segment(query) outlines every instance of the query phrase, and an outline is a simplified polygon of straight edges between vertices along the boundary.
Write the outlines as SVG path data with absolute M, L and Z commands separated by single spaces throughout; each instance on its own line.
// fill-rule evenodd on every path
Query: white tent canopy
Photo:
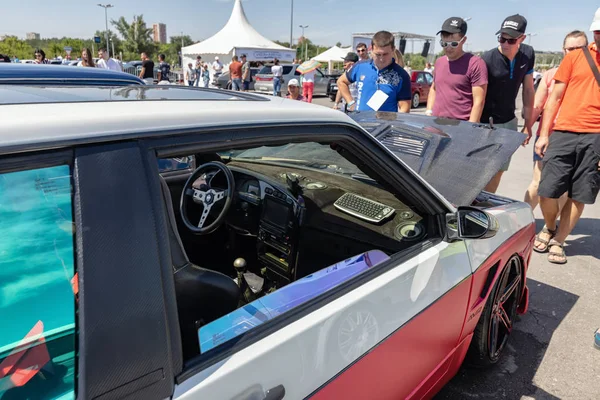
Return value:
M 328 68 L 330 74 L 333 67 L 333 62 L 341 62 L 348 52 L 352 51 L 352 47 L 342 48 L 337 46 L 333 46 L 324 52 L 311 59 L 319 62 L 328 62 Z
M 236 0 L 230 17 L 225 26 L 217 33 L 204 41 L 182 48 L 182 52 L 184 65 L 195 62 L 196 56 L 201 55 L 204 61 L 210 65 L 214 60 L 214 56 L 218 56 L 223 64 L 228 64 L 233 56 L 246 54 L 248 61 L 268 61 L 277 58 L 283 62 L 293 62 L 296 54 L 296 50 L 279 45 L 264 37 L 252 27 L 247 18 L 240 0 Z

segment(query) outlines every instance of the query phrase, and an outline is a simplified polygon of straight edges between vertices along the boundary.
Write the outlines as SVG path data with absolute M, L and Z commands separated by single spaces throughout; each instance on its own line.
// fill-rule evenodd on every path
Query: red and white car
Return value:
M 395 113 L 357 113 L 354 119 L 324 107 L 245 93 L 173 87 L 0 87 L 0 91 L 0 323 L 0 398 L 78 399 L 419 399 L 432 397 L 456 372 L 466 356 L 479 365 L 495 364 L 506 346 L 517 314 L 527 311 L 527 272 L 534 236 L 534 221 L 529 205 L 479 191 L 523 141 L 520 133 L 459 122 Z

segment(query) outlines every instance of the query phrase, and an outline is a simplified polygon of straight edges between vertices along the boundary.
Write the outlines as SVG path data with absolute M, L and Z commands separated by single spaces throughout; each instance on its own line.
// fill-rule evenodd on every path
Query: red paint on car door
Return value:
M 459 344 L 459 337 L 464 323 L 471 286 L 470 277 L 459 284 L 429 307 L 395 332 L 364 356 L 329 382 L 310 398 L 317 400 L 344 399 L 362 399 L 395 400 L 407 398 L 418 399 L 428 396 L 431 388 L 449 373 L 455 374 L 455 368 L 449 369 L 453 364 L 454 351 Z

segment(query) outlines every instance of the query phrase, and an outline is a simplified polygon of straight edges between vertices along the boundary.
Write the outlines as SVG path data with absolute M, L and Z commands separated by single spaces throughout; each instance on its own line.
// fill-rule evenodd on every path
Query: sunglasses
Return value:
M 363 53 L 366 52 L 366 49 L 364 49 L 358 50 L 357 48 L 357 52 L 359 53 Z
M 461 40 L 457 41 L 448 41 L 440 40 L 440 44 L 442 48 L 445 48 L 449 46 L 452 48 L 457 48 L 459 45 L 464 39 L 464 36 Z
M 565 51 L 572 51 L 583 48 L 584 47 L 586 46 L 574 46 L 576 47 L 572 47 L 564 48 Z
M 42 55 L 40 54 L 35 54 L 36 59 L 37 58 L 40 57 L 41 59 Z
M 512 45 L 516 44 L 520 38 L 518 38 L 508 39 L 501 36 L 498 36 L 498 42 L 503 44 L 507 42 Z

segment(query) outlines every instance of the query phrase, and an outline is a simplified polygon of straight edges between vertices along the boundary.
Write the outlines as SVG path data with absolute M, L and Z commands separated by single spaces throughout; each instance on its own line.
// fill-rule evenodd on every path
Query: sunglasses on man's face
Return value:
M 357 49 L 358 54 L 359 53 L 363 53 L 366 52 L 366 49 Z
M 452 48 L 457 48 L 459 45 L 464 39 L 464 36 L 461 40 L 457 41 L 448 41 L 440 40 L 440 44 L 442 48 L 445 48 L 449 46 Z
M 516 44 L 520 38 L 513 38 L 509 39 L 501 36 L 498 36 L 498 39 L 499 43 L 503 43 L 502 44 L 507 42 L 512 45 Z

